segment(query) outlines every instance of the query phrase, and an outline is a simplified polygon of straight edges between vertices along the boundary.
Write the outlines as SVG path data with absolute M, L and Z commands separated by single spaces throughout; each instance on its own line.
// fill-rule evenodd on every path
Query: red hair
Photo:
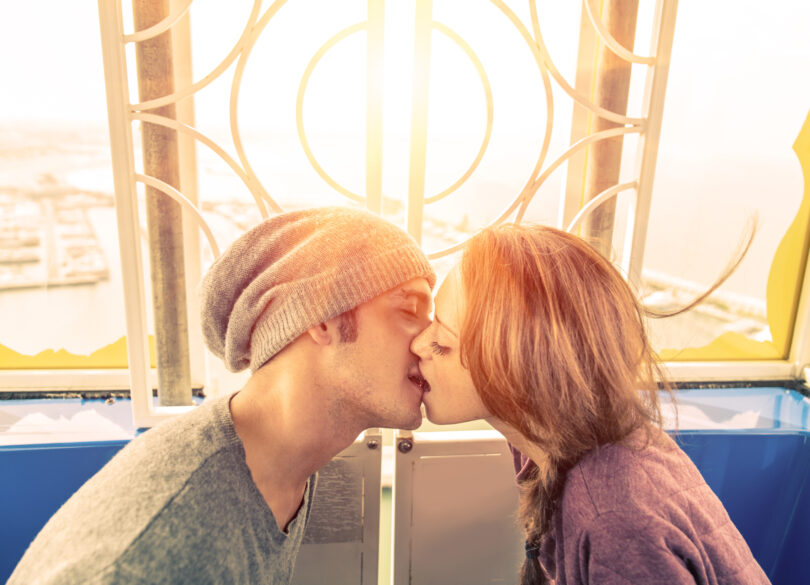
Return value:
M 567 471 L 586 453 L 603 444 L 620 441 L 636 429 L 659 430 L 662 423 L 658 395 L 660 372 L 645 332 L 642 308 L 621 274 L 591 246 L 576 236 L 548 227 L 507 225 L 485 229 L 470 240 L 460 266 L 467 310 L 461 325 L 461 357 L 485 406 L 495 416 L 517 429 L 524 437 L 542 449 L 551 462 L 545 475 L 526 483 L 520 511 L 529 542 L 536 543 L 547 530 L 562 491 Z

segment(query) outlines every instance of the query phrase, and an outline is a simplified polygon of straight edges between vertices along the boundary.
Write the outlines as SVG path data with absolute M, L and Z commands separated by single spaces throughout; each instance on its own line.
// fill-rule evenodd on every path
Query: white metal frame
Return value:
M 156 378 L 148 363 L 146 309 L 135 185 L 140 182 L 157 187 L 181 203 L 184 210 L 184 230 L 190 331 L 200 331 L 194 290 L 200 275 L 200 227 L 216 257 L 218 246 L 199 211 L 196 199 L 195 148 L 198 142 L 217 152 L 249 189 L 263 218 L 281 209 L 260 184 L 241 145 L 237 107 L 243 69 L 258 38 L 287 0 L 275 0 L 262 12 L 262 0 L 255 0 L 241 36 L 223 60 L 206 75 L 193 84 L 190 71 L 188 19 L 184 18 L 193 0 L 174 0 L 170 16 L 147 30 L 125 35 L 120 0 L 99 0 L 99 6 L 120 246 L 124 282 L 129 370 L 0 371 L 0 388 L 11 390 L 131 389 L 136 425 L 147 426 L 175 413 L 177 408 L 163 409 L 152 406 L 151 392 Z M 643 256 L 677 6 L 677 0 L 657 0 L 650 55 L 637 55 L 622 48 L 604 29 L 589 0 L 582 0 L 583 20 L 591 23 L 600 40 L 621 58 L 648 67 L 641 115 L 637 118 L 611 113 L 590 102 L 587 95 L 571 86 L 559 72 L 545 46 L 534 0 L 530 1 L 530 23 L 524 23 L 502 0 L 489 0 L 512 24 L 533 55 L 546 92 L 547 124 L 540 156 L 527 182 L 492 222 L 520 221 L 536 192 L 553 171 L 580 155 L 589 144 L 615 135 L 638 134 L 635 175 L 631 181 L 609 188 L 582 210 L 576 192 L 576 183 L 563 194 L 559 227 L 573 229 L 601 203 L 625 192 L 633 193 L 625 252 L 620 264 L 631 280 L 638 282 Z M 472 48 L 450 27 L 433 19 L 432 0 L 418 0 L 416 52 L 422 65 L 429 63 L 431 31 L 444 35 L 466 53 L 477 69 L 487 98 L 487 132 L 478 157 L 458 182 L 438 195 L 425 195 L 423 150 L 412 149 L 408 209 L 408 230 L 419 240 L 425 207 L 449 195 L 472 175 L 487 146 L 494 113 L 488 76 Z M 810 363 L 810 305 L 808 287 L 804 285 L 789 360 L 667 363 L 670 374 L 677 380 L 762 380 L 791 379 L 802 376 L 805 364 Z M 125 46 L 171 29 L 175 40 L 177 89 L 174 94 L 144 103 L 130 103 Z M 178 129 L 183 166 L 180 191 L 136 173 L 132 126 L 137 121 L 149 121 Z M 230 108 L 231 131 L 237 154 L 236 160 L 194 127 L 193 97 L 235 65 Z M 583 109 L 621 124 L 618 128 L 584 137 L 555 158 L 547 157 L 553 120 L 552 81 Z M 306 151 L 307 140 L 300 123 L 308 77 L 318 60 L 340 39 L 362 31 L 369 35 L 369 46 L 382 47 L 384 0 L 369 0 L 369 19 L 340 32 L 326 42 L 313 57 L 299 87 L 299 138 Z M 349 193 L 323 171 L 311 155 L 312 168 L 340 195 L 380 212 L 380 161 L 374 157 L 367 158 L 366 196 Z M 427 78 L 423 78 L 413 97 L 412 145 L 423 143 L 426 120 Z M 380 88 L 370 83 L 366 93 L 373 103 L 367 114 L 368 148 L 379 147 L 381 133 Z M 190 334 L 190 355 L 194 385 L 204 385 L 205 355 L 200 335 Z M 156 117 L 150 109 L 170 103 L 177 103 L 177 121 Z M 370 77 L 381 83 L 382 61 L 369 52 L 367 66 Z M 462 248 L 464 241 L 430 255 L 434 260 Z
M 140 225 L 137 203 L 135 160 L 125 49 L 122 8 L 120 2 L 99 0 L 99 8 L 107 97 L 116 208 L 124 287 L 128 358 L 133 416 L 136 425 L 140 427 L 152 426 L 161 420 L 186 411 L 193 407 L 160 407 L 153 404 L 150 379 L 147 316 L 141 252 Z
M 514 480 L 512 458 L 504 438 L 496 430 L 486 431 L 398 432 L 395 438 L 395 466 L 392 495 L 392 585 L 426 585 L 449 582 L 459 583 L 508 582 L 513 581 L 521 562 L 523 537 L 515 516 L 518 499 L 518 490 Z M 426 468 L 439 458 L 442 469 L 450 476 L 439 482 Z M 452 518 L 423 517 L 425 508 L 447 512 Z M 466 483 L 460 470 L 468 471 L 474 479 Z
M 53 391 L 57 392 L 100 391 L 122 391 L 129 390 L 131 382 L 128 369 L 102 370 L 66 369 L 64 370 L 10 370 L 0 371 L 0 391 L 29 392 Z M 156 377 L 153 370 L 149 378 L 151 384 L 156 384 Z

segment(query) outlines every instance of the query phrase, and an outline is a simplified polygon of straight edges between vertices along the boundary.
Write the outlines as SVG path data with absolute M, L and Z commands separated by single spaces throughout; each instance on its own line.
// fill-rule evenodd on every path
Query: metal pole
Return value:
M 599 42 L 593 90 L 594 104 L 625 116 L 627 109 L 631 70 L 631 64 L 611 51 L 604 43 Z M 603 191 L 618 183 L 621 165 L 623 137 L 618 136 L 592 144 L 588 149 L 584 190 L 586 203 Z M 633 51 L 639 0 L 605 0 L 601 17 L 609 33 L 623 46 L 629 50 Z M 606 258 L 611 256 L 616 199 L 612 198 L 601 205 L 584 220 L 584 235 Z M 621 125 L 595 116 L 592 133 L 617 127 Z
M 149 426 L 151 394 L 149 354 L 147 340 L 147 326 L 146 303 L 142 275 L 141 241 L 134 179 L 134 156 L 131 123 L 129 119 L 129 95 L 126 71 L 126 59 L 122 42 L 123 32 L 121 3 L 117 1 L 99 0 L 99 12 L 108 113 L 116 211 L 122 272 L 127 339 L 127 351 L 133 421 L 137 428 Z
M 635 204 L 631 204 L 630 214 L 633 222 L 628 222 L 628 232 L 625 241 L 622 265 L 628 276 L 629 282 L 636 284 L 640 283 L 650 210 L 652 191 L 656 167 L 658 147 L 663 117 L 663 112 L 677 10 L 677 0 L 659 0 L 656 6 L 652 51 L 655 56 L 655 66 L 648 71 L 644 96 L 643 112 L 647 119 L 645 131 L 640 137 L 636 167 L 636 175 L 638 179 L 638 188 Z
M 366 117 L 366 205 L 369 210 L 379 214 L 382 209 L 383 95 L 384 85 L 383 81 L 384 71 L 384 0 L 369 0 L 367 6 L 368 14 L 367 45 L 367 68 L 366 91 L 367 100 Z
M 407 231 L 420 245 L 422 240 L 422 228 L 424 209 L 428 122 L 428 112 L 432 19 L 432 0 L 416 0 L 415 9 L 414 63 L 409 178 L 407 218 Z
M 181 206 L 162 192 L 146 186 L 146 201 L 158 376 L 159 401 L 161 406 L 191 405 L 191 390 L 189 360 L 188 319 L 186 300 L 182 214 Z M 145 101 L 173 93 L 174 89 L 171 30 L 158 36 L 136 44 L 136 55 L 140 100 Z M 158 125 L 143 123 L 142 128 L 143 172 L 180 189 L 180 179 L 177 135 L 175 131 Z M 133 0 L 135 30 L 139 31 L 153 25 L 169 15 L 169 0 Z M 175 105 L 171 104 L 152 110 L 155 114 L 175 119 Z
M 191 332 L 202 331 L 198 296 L 194 291 L 201 277 L 201 254 L 199 225 L 188 210 L 184 210 L 183 230 L 188 311 L 188 327 Z M 190 10 L 172 27 L 173 58 L 175 87 L 179 91 L 193 83 L 192 64 Z M 177 133 L 180 180 L 181 190 L 184 196 L 199 207 L 196 144 L 195 138 L 183 133 Z M 206 380 L 205 349 L 200 335 L 189 335 L 189 356 L 191 388 L 204 388 Z M 195 127 L 194 93 L 177 102 L 177 120 L 189 126 Z M 174 13 L 184 0 L 171 0 L 171 8 Z

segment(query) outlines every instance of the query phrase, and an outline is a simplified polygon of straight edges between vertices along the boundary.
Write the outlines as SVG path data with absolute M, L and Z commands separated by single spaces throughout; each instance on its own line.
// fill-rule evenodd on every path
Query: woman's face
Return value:
M 423 398 L 428 419 L 436 424 L 451 424 L 490 417 L 490 414 L 478 395 L 468 370 L 462 366 L 460 359 L 459 333 L 464 314 L 464 300 L 460 269 L 457 265 L 448 275 L 438 290 L 435 300 L 435 316 L 433 322 L 413 340 L 411 350 L 420 357 L 419 369 L 430 385 L 430 390 L 424 393 Z

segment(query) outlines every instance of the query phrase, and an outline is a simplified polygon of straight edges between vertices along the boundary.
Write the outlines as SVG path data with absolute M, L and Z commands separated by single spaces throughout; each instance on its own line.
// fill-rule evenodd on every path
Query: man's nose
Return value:
M 408 326 L 411 334 L 414 338 L 421 334 L 424 330 L 430 326 L 432 322 L 429 315 L 423 313 L 416 315 L 416 318 L 411 321 Z

